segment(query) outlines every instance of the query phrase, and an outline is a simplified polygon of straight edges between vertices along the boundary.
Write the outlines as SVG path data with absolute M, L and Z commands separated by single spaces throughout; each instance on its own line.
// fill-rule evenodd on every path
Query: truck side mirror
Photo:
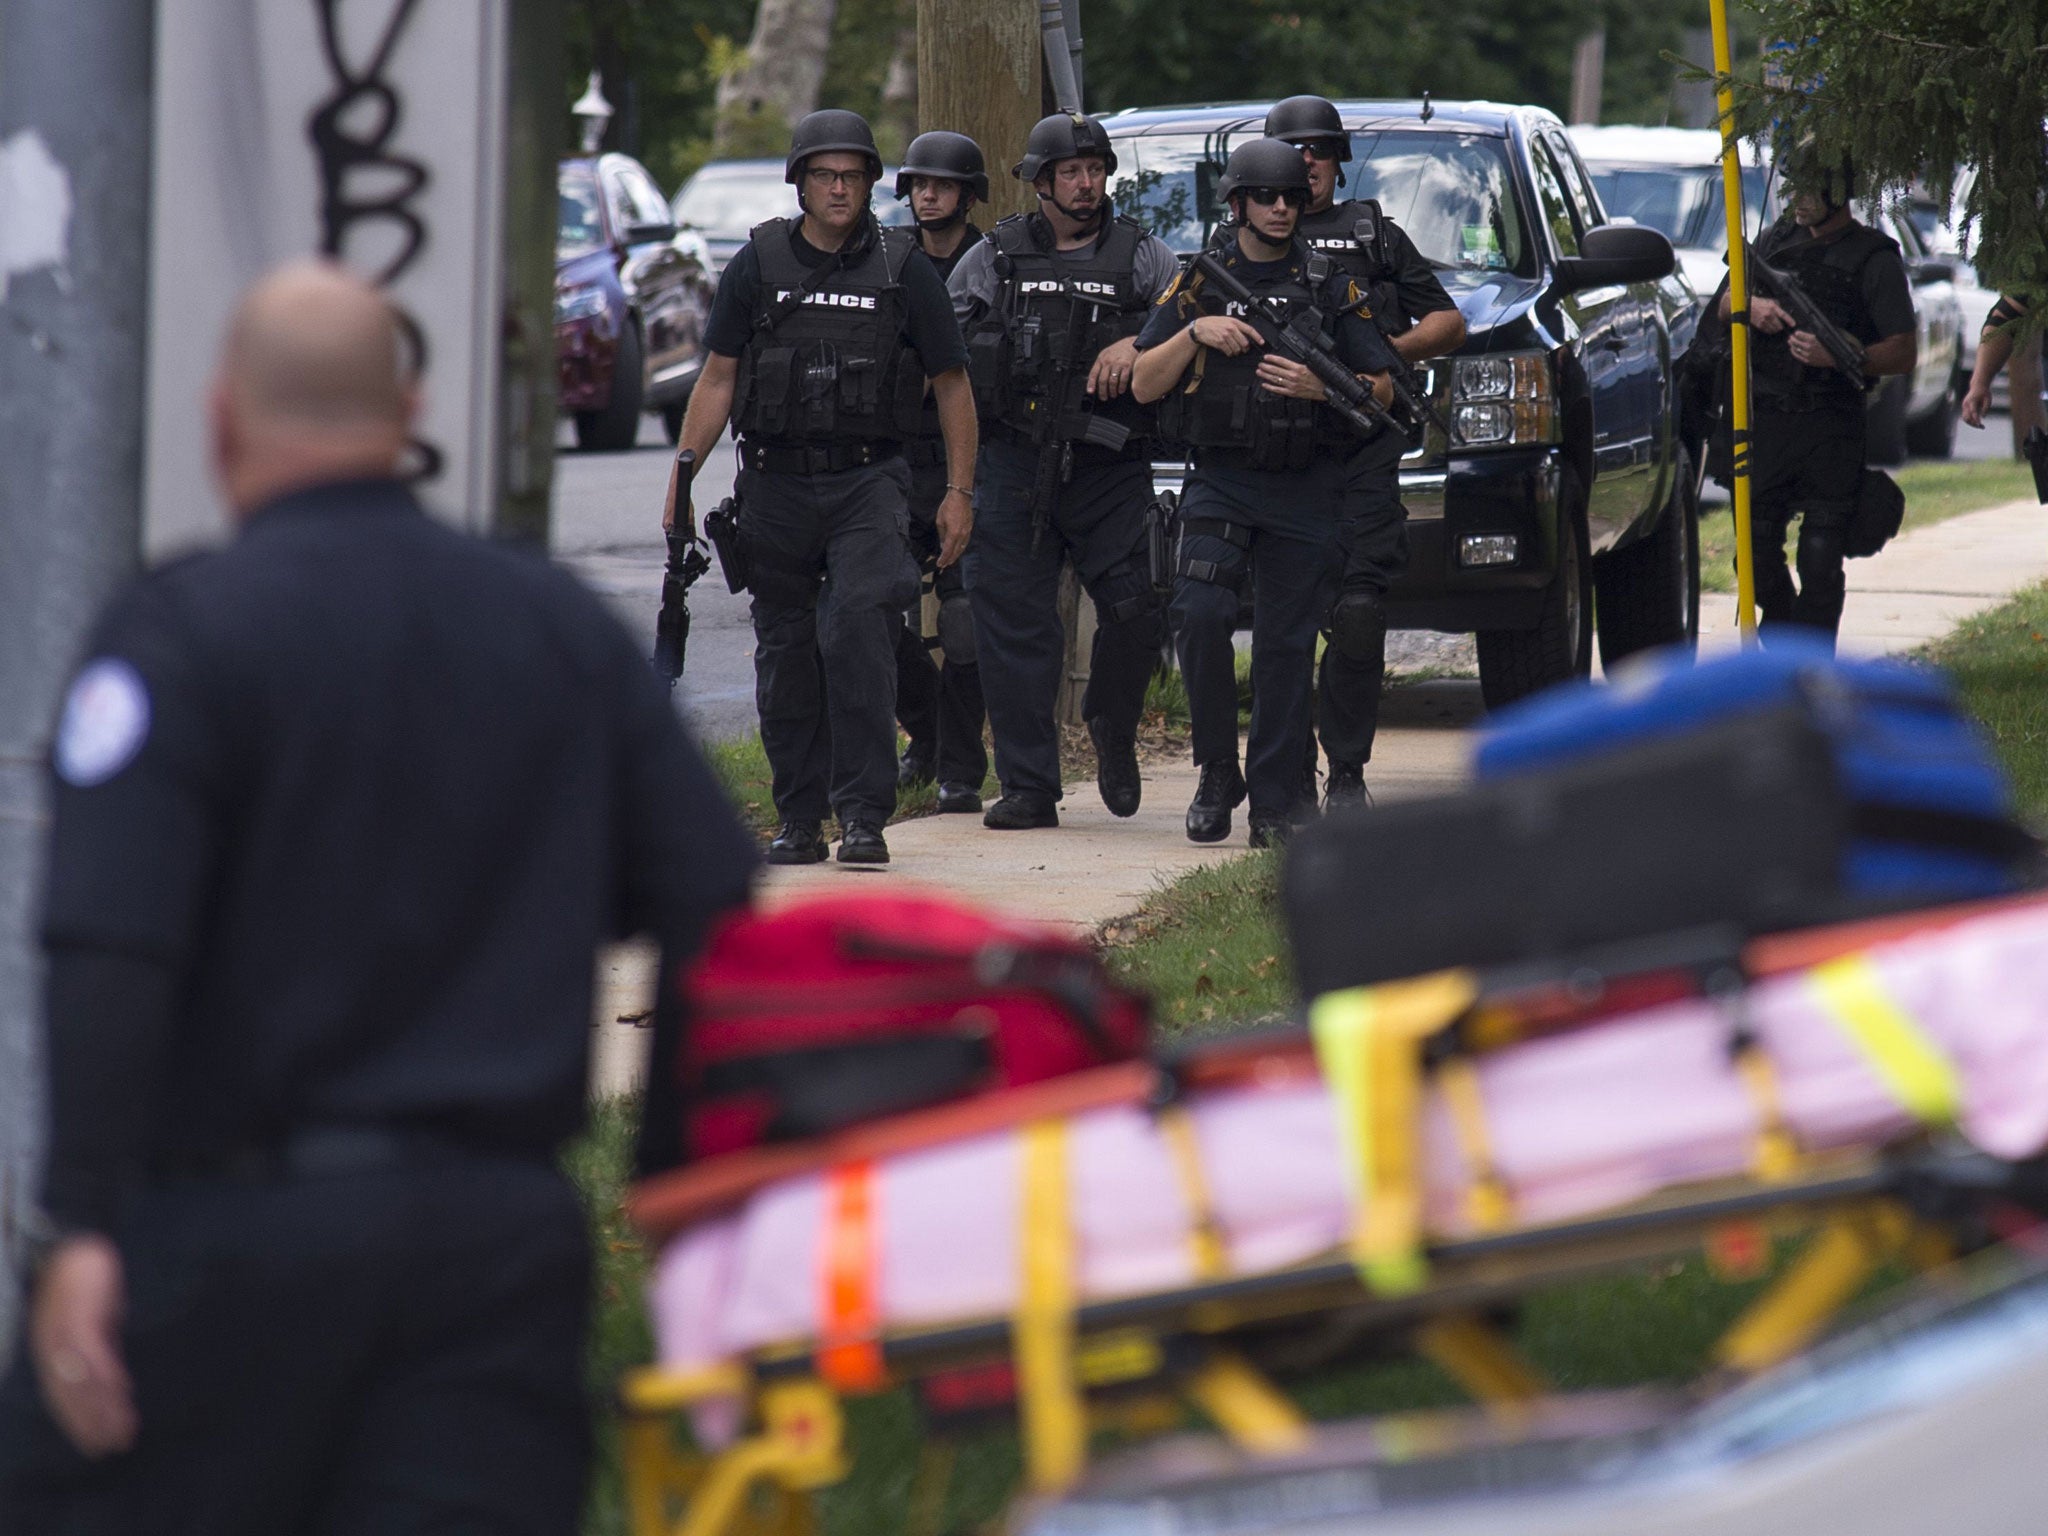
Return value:
M 1580 255 L 1559 260 L 1558 286 L 1570 291 L 1658 280 L 1673 273 L 1677 261 L 1670 240 L 1657 229 L 1637 225 L 1605 224 L 1587 231 L 1581 242 Z

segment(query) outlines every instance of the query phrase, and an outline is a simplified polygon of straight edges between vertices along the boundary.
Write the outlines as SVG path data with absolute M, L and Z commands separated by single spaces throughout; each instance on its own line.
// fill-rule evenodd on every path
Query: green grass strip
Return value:
M 1907 498 L 1902 532 L 1939 523 L 1953 517 L 2019 499 L 2032 499 L 2034 490 L 2030 467 L 2018 461 L 2004 459 L 1973 461 L 1923 461 L 1890 471 Z M 1733 519 L 1731 508 L 1723 507 L 1702 514 L 1700 522 L 1700 558 L 1702 590 L 1731 593 L 1735 591 Z M 1854 585 L 1854 563 L 1850 583 Z

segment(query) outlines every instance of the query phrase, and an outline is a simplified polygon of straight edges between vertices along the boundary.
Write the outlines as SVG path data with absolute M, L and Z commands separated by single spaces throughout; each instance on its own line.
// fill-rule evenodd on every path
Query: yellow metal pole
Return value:
M 1737 581 L 1737 622 L 1745 645 L 1755 645 L 1757 636 L 1750 499 L 1750 391 L 1748 303 L 1744 210 L 1731 83 L 1732 58 L 1726 0 L 1710 0 L 1715 69 L 1719 77 L 1718 110 L 1723 139 L 1722 167 L 1728 240 L 1731 362 L 1732 495 Z

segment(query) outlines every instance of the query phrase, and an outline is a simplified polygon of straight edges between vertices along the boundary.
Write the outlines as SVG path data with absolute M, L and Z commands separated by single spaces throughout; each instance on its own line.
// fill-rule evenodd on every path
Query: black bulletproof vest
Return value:
M 1343 440 L 1347 433 L 1332 413 L 1313 402 L 1271 393 L 1260 384 L 1255 373 L 1265 350 L 1255 347 L 1236 357 L 1202 346 L 1180 384 L 1158 403 L 1160 437 L 1185 448 L 1227 450 L 1242 467 L 1289 472 L 1308 468 L 1321 446 Z M 1236 272 L 1256 295 L 1274 297 L 1291 315 L 1300 307 L 1313 307 L 1333 275 L 1325 258 L 1295 243 L 1286 276 L 1251 278 L 1234 240 L 1222 254 L 1223 265 Z M 1194 275 L 1189 290 L 1202 314 L 1229 314 L 1233 307 Z M 1331 324 L 1330 311 L 1322 314 L 1326 332 Z
M 857 252 L 844 252 L 821 268 L 805 267 L 791 244 L 792 220 L 774 218 L 749 233 L 761 273 L 752 330 L 738 367 L 733 427 L 742 434 L 766 439 L 824 442 L 902 440 L 920 429 L 925 383 L 921 363 L 905 339 L 901 272 L 914 246 L 910 231 L 870 227 Z
M 1140 438 L 1151 431 L 1150 412 L 1125 396 L 1104 403 L 1085 392 L 1090 367 L 1103 348 L 1141 331 L 1151 300 L 1139 290 L 1135 272 L 1136 254 L 1147 233 L 1134 221 L 1116 216 L 1090 252 L 1056 254 L 1051 228 L 1041 214 L 1003 218 L 987 238 L 998 248 L 994 266 L 1000 284 L 996 302 L 968 333 L 969 366 L 978 413 L 1032 443 L 1083 437 L 1091 415 L 1109 418 Z
M 1297 236 L 1312 249 L 1328 257 L 1338 270 L 1355 280 L 1364 293 L 1373 318 L 1385 335 L 1397 335 L 1407 330 L 1411 323 L 1399 304 L 1396 275 L 1388 255 L 1391 221 L 1378 212 L 1376 203 L 1369 209 L 1352 200 L 1337 201 L 1320 213 L 1304 213 L 1297 224 Z M 1361 244 L 1356 230 L 1361 220 L 1370 216 L 1380 224 L 1379 238 L 1371 248 Z
M 1880 338 L 1859 281 L 1865 264 L 1887 252 L 1898 260 L 1898 246 L 1891 238 L 1858 223 L 1840 237 L 1825 243 L 1814 242 L 1788 221 L 1773 227 L 1759 243 L 1759 252 L 1774 266 L 1786 272 L 1834 323 L 1866 346 Z M 1757 393 L 1781 411 L 1859 408 L 1862 396 L 1840 370 L 1807 367 L 1791 355 L 1788 333 L 1754 333 L 1753 379 Z

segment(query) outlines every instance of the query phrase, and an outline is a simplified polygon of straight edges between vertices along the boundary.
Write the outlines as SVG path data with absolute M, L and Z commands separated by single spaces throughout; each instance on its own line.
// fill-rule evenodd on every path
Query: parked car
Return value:
M 767 219 L 797 214 L 796 192 L 784 179 L 784 163 L 778 159 L 710 161 L 693 174 L 676 193 L 671 206 L 676 226 L 700 233 L 709 250 L 715 275 L 746 241 L 751 228 Z M 878 220 L 885 225 L 908 225 L 913 222 L 908 206 L 894 198 L 895 167 L 885 167 L 872 199 Z
M 1725 275 L 1726 229 L 1722 200 L 1720 135 L 1714 131 L 1620 126 L 1578 127 L 1569 130 L 1602 200 L 1612 214 L 1663 230 L 1673 241 L 1695 287 L 1702 295 L 1713 295 Z M 1953 259 L 1931 250 L 1906 207 L 1875 208 L 1859 203 L 1855 214 L 1899 241 L 1913 290 L 1920 353 L 1912 376 L 1888 379 L 1869 396 L 1869 457 L 1872 463 L 1895 464 L 1913 453 L 1945 458 L 1952 450 L 1961 394 L 1956 374 L 1967 380 L 1962 345 L 1964 325 Z M 1742 177 L 1752 239 L 1778 212 L 1767 161 L 1746 150 Z
M 703 338 L 712 290 L 703 240 L 677 231 L 659 189 L 642 165 L 621 153 L 563 160 L 558 169 L 558 224 L 554 310 L 559 406 L 573 418 L 578 445 L 585 450 L 616 451 L 633 447 L 643 411 L 659 410 L 671 441 L 678 436 L 685 406 L 703 363 Z
M 1931 253 L 1952 263 L 1961 323 L 1957 363 L 1958 393 L 1965 392 L 1975 365 L 1979 338 L 1999 295 L 1981 284 L 1974 264 L 1967 257 L 1966 231 L 1959 221 L 1976 173 L 1972 166 L 1958 171 L 1950 215 L 1944 219 L 1936 199 L 1921 187 L 1908 199 L 1905 210 Z M 2008 373 L 2003 369 L 1992 382 L 1991 401 L 1994 410 L 2009 409 Z
M 1611 224 L 1558 119 L 1538 108 L 1478 103 L 1340 102 L 1353 141 L 1347 195 L 1377 198 L 1433 264 L 1469 325 L 1461 352 L 1426 366 L 1426 389 L 1463 436 L 1454 446 L 1432 430 L 1401 464 L 1411 560 L 1388 602 L 1395 627 L 1476 632 L 1484 697 L 1496 705 L 1588 671 L 1596 627 L 1605 663 L 1650 646 L 1693 643 L 1698 631 L 1697 456 L 1678 431 L 1672 363 L 1689 343 L 1697 304 L 1661 231 Z M 1119 205 L 1183 253 L 1196 249 L 1218 221 L 1214 187 L 1231 145 L 1260 133 L 1267 104 L 1126 111 L 1104 119 L 1121 162 L 1112 189 Z

